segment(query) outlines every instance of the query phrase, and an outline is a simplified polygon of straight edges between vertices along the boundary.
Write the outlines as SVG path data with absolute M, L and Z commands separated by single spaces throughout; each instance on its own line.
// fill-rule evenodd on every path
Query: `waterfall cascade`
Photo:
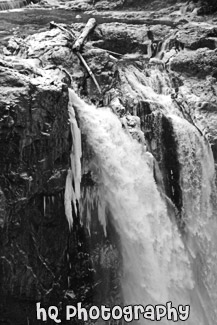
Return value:
M 27 5 L 28 3 L 28 1 L 26 0 L 0 0 L 0 11 L 8 10 L 13 9 L 21 8 Z
M 214 171 L 214 163 L 209 145 L 194 126 L 182 118 L 182 114 L 173 103 L 170 96 L 171 88 L 167 76 L 159 71 L 155 71 L 151 77 L 144 79 L 144 75 L 131 66 L 125 70 L 120 71 L 120 76 L 124 81 L 124 87 L 129 87 L 130 92 L 151 103 L 160 105 L 171 120 L 177 139 L 181 170 L 180 180 L 183 193 L 183 214 L 186 227 L 182 234 L 178 227 L 174 215 L 167 210 L 166 204 L 156 185 L 150 165 L 150 155 L 146 151 L 143 144 L 131 138 L 123 129 L 119 118 L 108 108 L 97 108 L 86 103 L 77 96 L 73 90 L 69 89 L 69 107 L 74 106 L 78 114 L 82 132 L 87 136 L 87 140 L 95 154 L 100 172 L 97 181 L 99 186 L 102 190 L 100 201 L 104 200 L 105 205 L 109 209 L 112 221 L 120 236 L 123 262 L 122 290 L 125 304 L 149 305 L 164 304 L 172 300 L 174 306 L 183 305 L 190 305 L 191 309 L 190 318 L 186 321 L 186 325 L 213 325 L 217 317 L 216 259 L 216 237 L 217 225 L 212 204 L 215 193 L 213 189 Z M 80 169 L 78 160 L 81 154 L 79 142 L 80 136 L 73 113 L 70 119 L 74 143 L 74 152 L 71 156 L 72 169 L 68 174 L 66 184 L 66 212 L 67 217 L 71 226 L 70 198 L 79 200 L 78 188 Z M 106 226 L 105 207 L 104 208 L 101 222 Z M 162 319 L 161 324 L 168 324 L 168 320 Z M 141 319 L 139 324 L 146 324 Z M 73 190 L 71 184 L 74 184 Z

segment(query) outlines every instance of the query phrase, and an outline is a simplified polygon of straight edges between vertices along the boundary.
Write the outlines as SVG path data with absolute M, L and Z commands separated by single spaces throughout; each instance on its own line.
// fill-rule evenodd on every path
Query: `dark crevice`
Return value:
M 177 145 L 175 138 L 173 127 L 171 121 L 166 117 L 162 115 L 162 136 L 164 167 L 166 171 L 165 176 L 165 187 L 167 196 L 170 198 L 177 208 L 179 215 L 178 226 L 182 226 L 181 214 L 183 205 L 182 192 L 180 185 L 180 166 L 178 158 Z

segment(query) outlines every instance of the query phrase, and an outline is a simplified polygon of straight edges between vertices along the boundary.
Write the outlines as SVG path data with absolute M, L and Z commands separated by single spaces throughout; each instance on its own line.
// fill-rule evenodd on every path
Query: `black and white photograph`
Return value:
M 0 325 L 159 325 L 217 325 L 217 64 L 217 0 L 0 0 Z

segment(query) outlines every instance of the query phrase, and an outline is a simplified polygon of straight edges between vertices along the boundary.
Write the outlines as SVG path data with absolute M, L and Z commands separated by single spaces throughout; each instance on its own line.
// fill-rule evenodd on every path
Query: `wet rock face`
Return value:
M 150 0 L 97 0 L 84 0 L 80 1 L 76 0 L 72 0 L 70 1 L 69 2 L 69 7 L 74 10 L 88 10 L 92 9 L 103 10 L 128 9 L 126 8 L 146 9 L 152 7 L 150 8 L 157 9 L 161 9 L 162 7 L 162 2 L 157 0 L 156 1 Z M 178 2 L 175 0 L 166 0 L 168 1 L 164 1 L 163 8 L 176 4 Z
M 103 39 L 100 47 L 122 54 L 129 53 L 133 53 L 139 50 L 147 54 L 147 46 L 146 42 L 148 41 L 147 34 L 147 30 L 146 26 L 132 26 L 124 24 L 116 23 L 111 23 L 109 24 L 102 24 L 95 30 L 96 40 Z
M 149 10 L 151 15 L 159 16 L 162 14 L 168 15 L 173 14 L 174 11 L 179 10 L 181 6 L 184 13 L 193 13 L 197 15 L 211 14 L 216 11 L 217 7 L 215 0 L 194 0 L 190 1 L 178 0 L 165 0 L 164 2 L 157 0 L 69 0 L 65 1 L 59 0 L 41 0 L 40 4 L 45 7 L 51 7 L 60 5 L 66 9 L 70 9 L 74 11 L 90 11 L 95 10 L 99 11 L 125 10 L 123 11 L 132 10 Z M 34 1 L 37 2 L 37 0 Z
M 198 14 L 201 15 L 207 14 L 211 14 L 217 10 L 217 5 L 215 0 L 203 0 L 205 1 L 201 1 L 201 7 L 199 9 Z
M 194 76 L 201 78 L 203 78 L 207 76 L 208 75 L 215 77 L 217 76 L 217 50 L 211 51 L 206 49 L 206 48 L 204 49 L 200 49 L 195 52 L 189 53 L 180 53 L 175 57 L 171 60 L 171 70 L 178 72 L 186 73 L 187 75 Z
M 149 27 L 145 24 L 139 25 L 135 24 L 113 23 L 106 23 L 104 24 L 100 24 L 96 29 L 93 36 L 94 40 L 101 40 L 98 46 L 102 48 L 122 54 L 139 52 L 143 54 L 148 54 L 148 48 L 150 44 L 150 40 L 148 36 Z M 157 24 L 152 27 L 152 32 L 154 36 L 155 41 L 158 42 L 171 32 L 171 27 L 165 25 L 162 30 L 162 25 Z
M 85 87 L 87 76 L 77 57 L 67 45 L 64 33 L 56 29 L 27 38 L 27 46 L 23 46 L 22 40 L 13 39 L 8 43 L 7 56 L 0 57 L 0 85 L 2 90 L 0 94 L 0 146 L 1 150 L 0 167 L 0 282 L 1 293 L 4 298 L 0 305 L 4 318 L 0 318 L 2 322 L 16 319 L 17 324 L 23 324 L 28 316 L 32 323 L 35 324 L 35 302 L 40 301 L 48 305 L 81 301 L 87 305 L 91 303 L 112 303 L 112 299 L 116 299 L 117 289 L 111 294 L 111 288 L 117 288 L 118 284 L 117 274 L 119 257 L 114 238 L 110 244 L 111 238 L 105 239 L 104 232 L 98 221 L 97 206 L 91 212 L 95 221 L 92 227 L 93 235 L 91 241 L 86 227 L 81 226 L 80 220 L 75 217 L 73 232 L 69 232 L 64 209 L 64 195 L 66 175 L 69 165 L 69 157 L 72 142 L 68 120 L 68 86 L 71 82 L 75 88 Z M 93 182 L 88 172 L 89 151 L 87 148 L 84 153 L 82 186 L 92 191 Z M 106 61 L 105 52 L 101 51 L 102 57 L 87 51 L 86 59 L 92 61 L 94 66 L 103 66 Z M 8 306 L 18 310 L 16 314 L 10 312 Z M 100 76 L 102 82 L 107 83 L 106 74 L 104 79 Z M 29 303 L 23 303 L 27 298 Z
M 136 7 L 143 8 L 148 5 L 153 5 L 154 7 L 158 7 L 158 9 L 162 8 L 162 3 L 160 3 L 160 1 L 142 0 L 134 0 L 136 1 L 130 0 L 125 0 L 123 6 L 126 7 Z M 169 6 L 175 4 L 176 4 L 177 1 L 175 0 L 167 0 L 166 2 L 165 0 L 164 7 Z
M 4 213 L 1 217 L 1 234 L 2 238 L 1 253 L 1 279 L 4 293 L 11 293 L 15 296 L 20 296 L 38 299 L 52 288 L 54 282 L 60 275 L 64 260 L 64 253 L 68 238 L 64 234 L 67 230 L 67 225 L 64 219 L 63 193 L 65 184 L 65 177 L 68 166 L 69 138 L 69 131 L 67 127 L 68 116 L 67 111 L 68 95 L 61 85 L 52 85 L 52 78 L 37 83 L 37 78 L 33 79 L 12 69 L 0 66 L 1 81 L 0 108 L 1 156 L 0 160 L 1 172 L 0 178 L 1 196 L 1 209 Z
M 217 32 L 217 28 L 212 26 L 213 25 L 206 24 L 194 23 L 190 23 L 185 25 L 178 31 L 177 36 L 177 40 L 184 44 L 185 44 L 185 48 L 187 48 L 191 50 L 196 50 L 200 48 L 208 48 L 212 50 L 216 48 L 217 44 L 216 42 Z

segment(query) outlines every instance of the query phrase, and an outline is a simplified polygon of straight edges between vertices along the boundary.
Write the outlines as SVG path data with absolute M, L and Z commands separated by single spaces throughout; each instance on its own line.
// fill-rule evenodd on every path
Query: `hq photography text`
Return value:
M 120 320 L 122 319 L 126 322 L 132 322 L 133 320 L 137 320 L 144 319 L 152 321 L 160 321 L 165 318 L 169 321 L 174 322 L 181 321 L 185 321 L 189 318 L 190 314 L 190 305 L 180 305 L 176 308 L 172 306 L 172 302 L 167 302 L 166 305 L 149 305 L 145 306 L 139 305 L 130 305 L 122 307 L 118 305 L 111 308 L 104 305 L 100 306 L 93 306 L 88 309 L 82 307 L 82 303 L 78 302 L 75 306 L 71 305 L 67 305 L 65 309 L 65 317 L 66 321 L 71 321 L 75 319 L 86 321 L 90 319 L 91 320 L 95 320 L 102 319 L 106 321 L 112 320 Z M 51 306 L 47 308 L 42 307 L 40 301 L 36 305 L 37 320 L 46 322 L 49 318 L 58 324 L 62 322 L 59 316 L 59 309 L 55 306 Z

